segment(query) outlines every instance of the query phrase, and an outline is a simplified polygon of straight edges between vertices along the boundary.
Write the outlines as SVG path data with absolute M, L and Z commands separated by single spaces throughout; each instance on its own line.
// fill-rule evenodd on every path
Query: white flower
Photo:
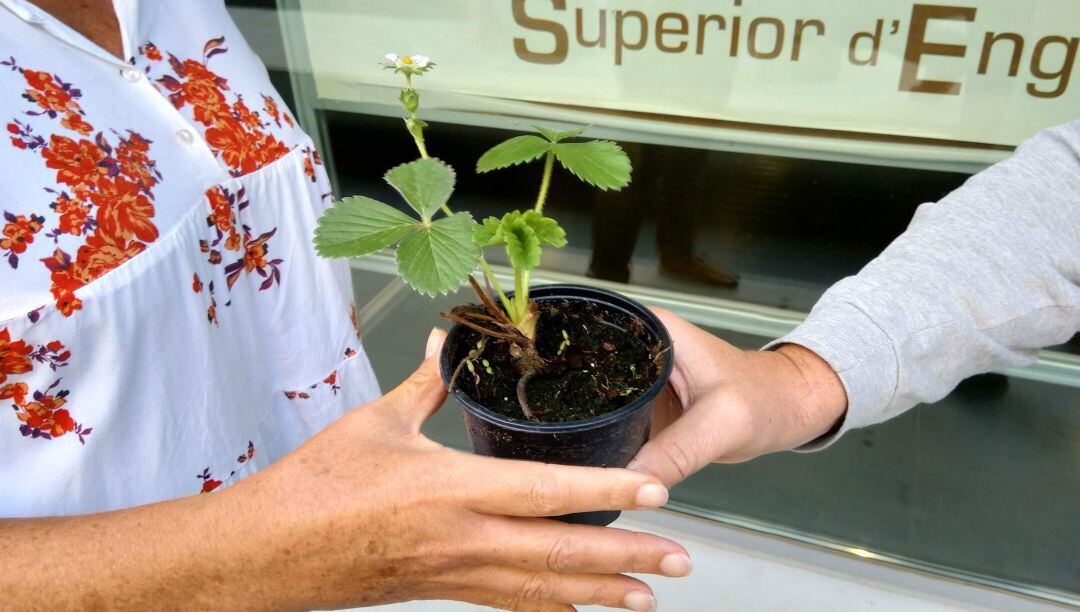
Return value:
M 411 55 L 399 56 L 398 54 L 390 53 L 385 56 L 386 62 L 384 66 L 387 69 L 391 69 L 398 73 L 402 73 L 408 75 L 422 74 L 431 68 L 435 65 L 428 56 L 422 55 Z

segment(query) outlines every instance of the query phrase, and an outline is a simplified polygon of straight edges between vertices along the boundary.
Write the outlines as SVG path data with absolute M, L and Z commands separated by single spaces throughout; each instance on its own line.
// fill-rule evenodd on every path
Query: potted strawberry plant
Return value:
M 543 248 L 561 248 L 567 236 L 556 220 L 543 214 L 556 165 L 596 188 L 618 190 L 630 183 L 631 164 L 616 142 L 580 139 L 585 129 L 559 131 L 536 126 L 536 133 L 516 136 L 490 149 L 476 162 L 480 174 L 531 162 L 543 163 L 538 196 L 532 207 L 476 222 L 468 212 L 453 210 L 449 203 L 457 176 L 451 167 L 428 154 L 423 132 L 427 124 L 417 116 L 421 98 L 411 80 L 435 66 L 427 57 L 387 55 L 386 68 L 405 76 L 406 86 L 398 96 L 406 113 L 404 125 L 416 144 L 421 158 L 390 169 L 384 178 L 415 212 L 414 216 L 362 195 L 337 200 L 321 217 L 313 242 L 323 257 L 360 257 L 395 245 L 398 274 L 416 291 L 429 295 L 447 293 L 468 282 L 478 299 L 442 314 L 453 322 L 440 359 L 444 381 L 461 406 L 474 452 L 491 456 L 575 465 L 624 467 L 648 439 L 654 399 L 668 381 L 672 365 L 671 341 L 661 322 L 645 307 L 616 293 L 581 285 L 531 286 L 530 275 L 540 265 Z M 504 249 L 514 272 L 514 287 L 505 291 L 484 258 L 485 249 Z M 559 518 L 576 522 L 605 525 L 616 519 L 618 512 L 598 512 Z M 474 276 L 479 269 L 484 285 Z

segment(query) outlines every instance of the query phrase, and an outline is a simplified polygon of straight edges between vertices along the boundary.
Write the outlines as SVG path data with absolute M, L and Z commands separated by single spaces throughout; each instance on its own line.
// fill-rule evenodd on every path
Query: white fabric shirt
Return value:
M 329 183 L 308 136 L 298 127 L 220 1 L 114 0 L 127 61 L 118 59 L 27 1 L 0 0 L 0 119 L 7 128 L 0 149 L 0 401 L 0 517 L 73 514 L 109 510 L 214 490 L 232 483 L 273 462 L 350 409 L 373 399 L 380 393 L 360 341 L 347 264 L 319 259 L 310 244 L 316 219 L 331 200 Z

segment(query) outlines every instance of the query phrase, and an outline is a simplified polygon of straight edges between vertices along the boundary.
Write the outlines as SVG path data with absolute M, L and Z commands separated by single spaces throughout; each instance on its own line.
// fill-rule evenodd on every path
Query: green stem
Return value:
M 492 287 L 495 289 L 504 307 L 507 311 L 508 315 L 510 315 L 512 311 L 512 306 L 511 302 L 502 289 L 497 279 L 489 267 L 482 255 L 479 260 L 481 268 Z
M 422 138 L 416 139 L 417 146 L 422 158 L 428 158 L 429 156 L 426 150 L 424 142 Z
M 420 154 L 422 158 L 429 158 L 423 135 L 423 129 L 417 125 L 415 130 L 409 129 L 410 133 L 413 137 Z M 407 91 L 416 93 L 412 85 L 411 74 L 405 72 L 405 76 L 407 87 Z M 413 110 L 406 109 L 409 113 L 412 124 L 410 125 L 415 125 L 418 120 L 417 113 Z
M 535 207 L 536 212 L 542 213 L 547 196 L 552 174 L 554 159 L 554 151 L 549 151 L 546 155 L 541 184 Z
M 522 308 L 522 296 L 527 294 L 527 289 L 524 284 L 523 279 L 523 271 L 515 267 L 515 296 L 513 300 L 514 304 L 514 312 L 510 315 L 513 323 L 516 325 L 520 323 L 526 310 Z
M 514 305 L 504 292 L 494 274 L 491 270 L 482 254 L 480 255 L 479 262 L 485 276 L 498 295 L 509 316 L 514 317 Z M 415 131 L 409 130 L 422 158 L 429 158 L 424 139 L 422 128 L 417 127 Z M 454 214 L 445 202 L 440 209 L 448 216 Z M 410 74 L 405 74 L 408 91 L 413 91 L 412 83 Z M 417 114 L 413 111 L 408 112 L 414 123 L 418 120 Z M 519 315 L 516 320 L 521 320 Z M 527 296 L 527 287 L 525 292 Z
M 530 300 L 529 296 L 530 284 L 530 270 L 525 270 L 522 274 L 522 288 L 515 293 L 515 296 L 522 301 L 520 301 L 520 316 L 523 318 L 529 310 L 529 304 Z
M 428 158 L 429 156 L 426 147 L 423 135 L 423 128 L 417 126 L 414 134 L 413 130 L 409 130 L 412 136 L 422 158 Z M 415 112 L 410 112 L 410 117 L 414 122 L 418 120 L 417 116 Z

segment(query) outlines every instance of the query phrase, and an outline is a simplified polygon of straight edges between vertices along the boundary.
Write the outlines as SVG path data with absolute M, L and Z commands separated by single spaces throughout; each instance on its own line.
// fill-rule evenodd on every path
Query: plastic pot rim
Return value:
M 661 321 L 651 310 L 634 300 L 614 291 L 578 284 L 549 284 L 533 287 L 530 292 L 534 301 L 545 301 L 555 299 L 594 301 L 641 319 L 659 339 L 666 353 L 663 365 L 655 380 L 646 392 L 625 406 L 604 414 L 576 421 L 553 423 L 540 423 L 509 417 L 488 409 L 455 386 L 448 390 L 471 415 L 506 430 L 524 432 L 551 433 L 578 432 L 601 427 L 622 419 L 651 404 L 667 384 L 673 368 L 673 347 L 670 335 Z M 450 363 L 453 339 L 463 326 L 456 324 L 451 329 L 440 354 L 440 372 L 444 385 L 449 385 L 449 379 L 453 371 Z M 591 293 L 593 297 L 559 294 L 564 291 Z M 514 292 L 509 292 L 506 296 L 511 297 Z

